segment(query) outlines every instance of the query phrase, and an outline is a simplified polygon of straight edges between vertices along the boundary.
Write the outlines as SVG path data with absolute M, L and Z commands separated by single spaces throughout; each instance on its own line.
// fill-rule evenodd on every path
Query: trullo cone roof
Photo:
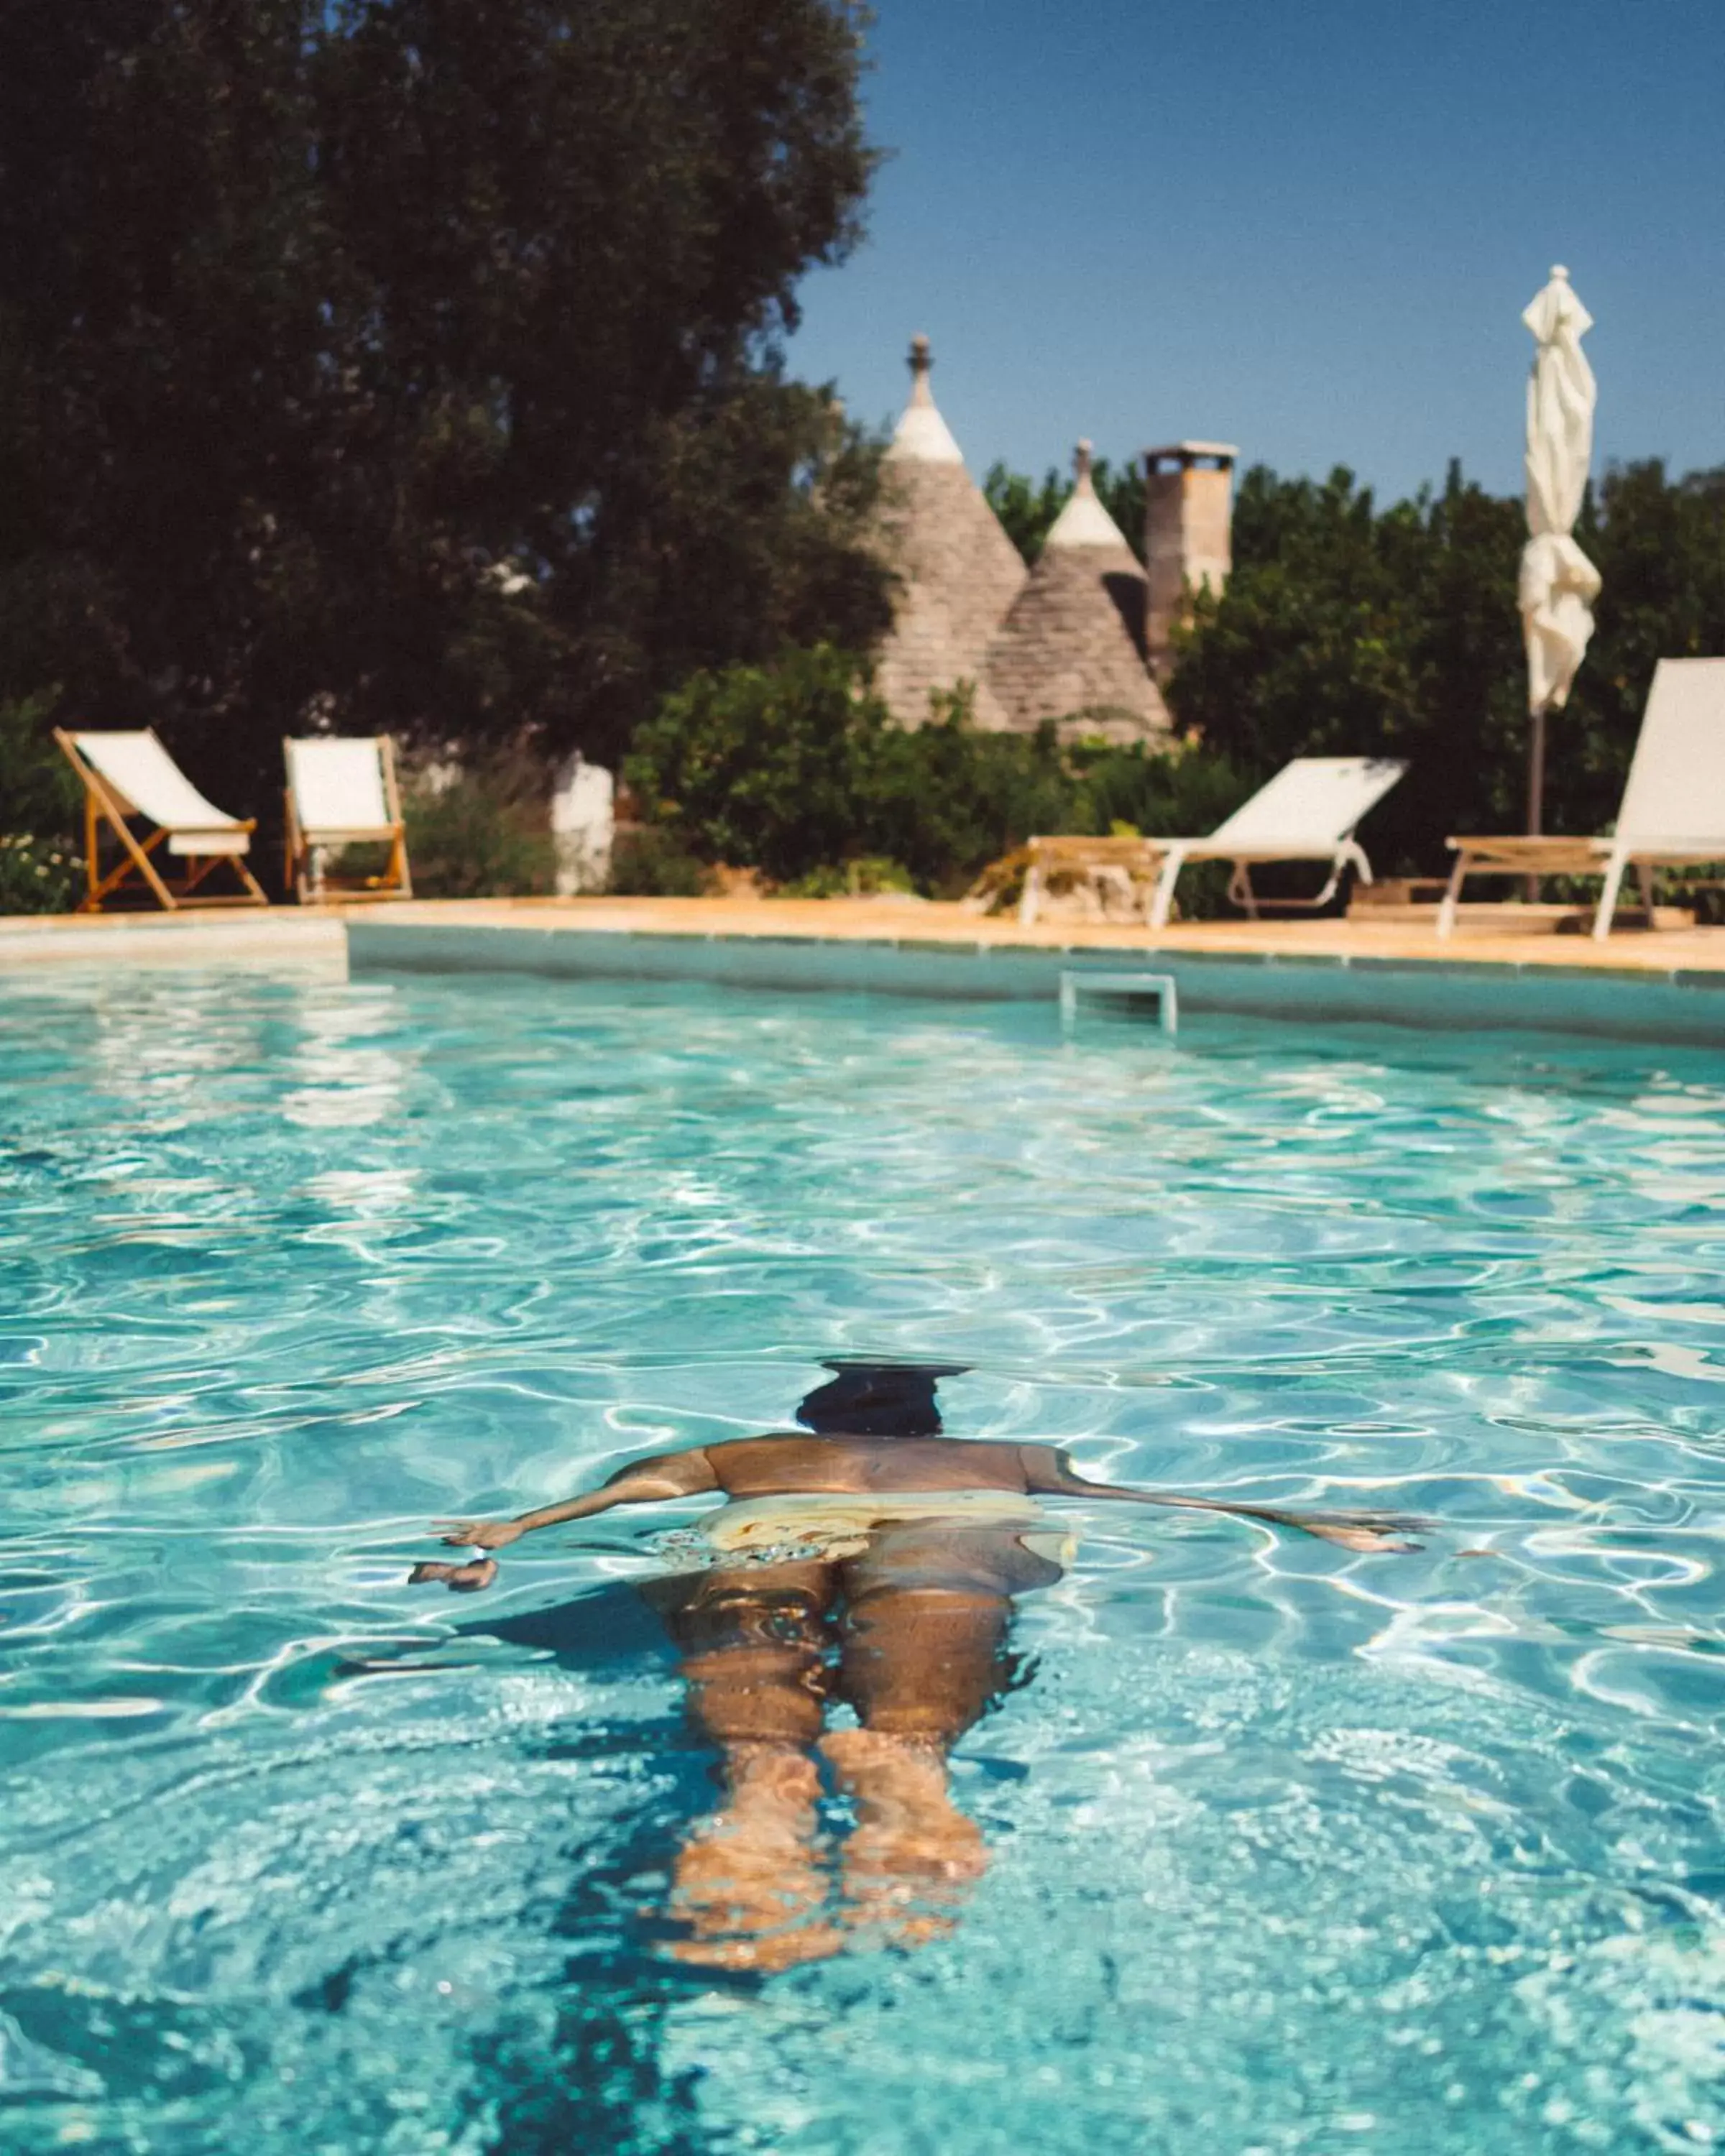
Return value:
M 1026 578 L 1022 559 L 965 467 L 961 451 L 933 401 L 928 379 L 931 362 L 927 338 L 918 336 L 911 346 L 912 392 L 886 456 L 881 524 L 886 550 L 901 581 L 894 625 L 877 660 L 876 685 L 896 719 L 906 726 L 919 726 L 929 718 L 929 692 L 968 680 L 977 684 L 976 720 L 996 729 L 1005 723 L 982 680 L 988 645 Z
M 1045 719 L 1084 718 L 1070 731 L 1130 742 L 1171 733 L 1168 713 L 1145 662 L 1146 577 L 1123 536 L 1094 489 L 1089 442 L 1080 442 L 1076 458 L 1076 488 L 1049 533 L 1042 554 L 989 648 L 985 680 L 1009 726 L 1029 732 Z

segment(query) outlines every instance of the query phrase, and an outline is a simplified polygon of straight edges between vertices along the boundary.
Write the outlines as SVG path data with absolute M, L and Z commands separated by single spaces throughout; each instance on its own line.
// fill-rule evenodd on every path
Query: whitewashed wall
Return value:
M 558 896 L 603 890 L 609 877 L 615 822 L 614 774 L 608 769 L 588 762 L 576 751 L 557 769 L 552 800 L 552 824 L 557 858 L 556 888 Z

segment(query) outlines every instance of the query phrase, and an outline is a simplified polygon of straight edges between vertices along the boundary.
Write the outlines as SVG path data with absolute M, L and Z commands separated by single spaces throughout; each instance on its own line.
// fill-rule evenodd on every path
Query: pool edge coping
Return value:
M 1417 957 L 1376 953 L 1194 950 L 1191 947 L 873 934 L 822 936 L 812 932 L 475 919 L 401 921 L 372 916 L 347 920 L 350 965 L 357 970 L 470 973 L 478 967 L 562 978 L 691 979 L 731 986 L 1029 1001 L 1057 994 L 1059 972 L 1072 966 L 1150 966 L 1174 977 L 1187 1011 L 1227 1011 L 1296 1023 L 1384 1023 L 1423 1030 L 1472 1024 L 1483 1030 L 1570 1033 L 1587 1037 L 1725 1046 L 1725 1006 L 1701 992 L 1725 985 L 1725 973 L 1682 966 L 1546 965 L 1520 958 Z

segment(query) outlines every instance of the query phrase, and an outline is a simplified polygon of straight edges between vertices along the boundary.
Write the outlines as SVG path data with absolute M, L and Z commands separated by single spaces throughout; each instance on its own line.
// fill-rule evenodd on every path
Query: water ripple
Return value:
M 865 2156 L 928 2148 L 1511 2156 L 1704 2148 L 1725 2137 L 1720 1531 L 1725 1481 L 1725 1086 L 1699 1053 L 1192 1022 L 1178 1050 L 1106 1027 L 1062 1042 L 1050 1014 L 539 982 L 262 982 L 156 975 L 18 983 L 1 997 L 0 1751 L 0 2112 L 21 2150 L 521 2152 L 581 2146 Z M 675 1513 L 524 1550 L 494 1610 L 590 1607 L 593 1648 L 552 1658 L 455 1630 L 475 1614 L 403 1587 L 427 1516 L 548 1501 L 643 1451 L 782 1425 L 820 1360 L 863 1353 L 970 1363 L 943 1391 L 955 1435 L 1062 1440 L 1095 1474 L 1301 1503 L 1394 1505 L 1438 1522 L 1420 1554 L 1392 1563 L 1209 1518 L 1076 1507 L 1080 1562 L 1021 1616 L 1027 1682 L 966 1741 L 957 1772 L 997 1856 L 959 1932 L 917 1958 L 852 1958 L 741 1990 L 666 1974 L 641 1931 L 679 1828 L 706 1799 L 669 1661 L 622 1586 Z

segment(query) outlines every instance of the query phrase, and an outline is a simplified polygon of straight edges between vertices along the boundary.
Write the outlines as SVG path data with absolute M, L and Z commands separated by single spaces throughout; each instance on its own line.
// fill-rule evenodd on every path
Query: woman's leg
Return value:
M 1004 1530 L 920 1523 L 878 1535 L 865 1554 L 846 1567 L 841 1689 L 859 1712 L 860 1729 L 830 1732 L 822 1748 L 857 1809 L 858 1824 L 845 1850 L 845 1881 L 857 1921 L 891 1922 L 902 1941 L 914 1943 L 950 1928 L 951 1918 L 938 1910 L 957 1884 L 978 1876 L 987 1863 L 980 1832 L 950 1799 L 946 1762 L 950 1746 L 980 1717 L 1004 1681 L 1004 1651 L 1015 1594 L 1059 1578 L 1059 1567 L 1025 1549 L 1016 1535 Z
M 841 1942 L 831 1928 L 811 1921 L 825 1901 L 826 1882 L 814 1859 L 819 1778 L 811 1750 L 820 1732 L 837 1577 L 829 1566 L 807 1563 L 725 1568 L 659 1584 L 656 1594 L 680 1652 L 693 1717 L 719 1752 L 724 1796 L 720 1810 L 691 1831 L 675 1866 L 672 1910 L 690 1924 L 692 1936 L 671 1950 L 682 1959 L 736 1967 L 777 1967 L 832 1953 Z

